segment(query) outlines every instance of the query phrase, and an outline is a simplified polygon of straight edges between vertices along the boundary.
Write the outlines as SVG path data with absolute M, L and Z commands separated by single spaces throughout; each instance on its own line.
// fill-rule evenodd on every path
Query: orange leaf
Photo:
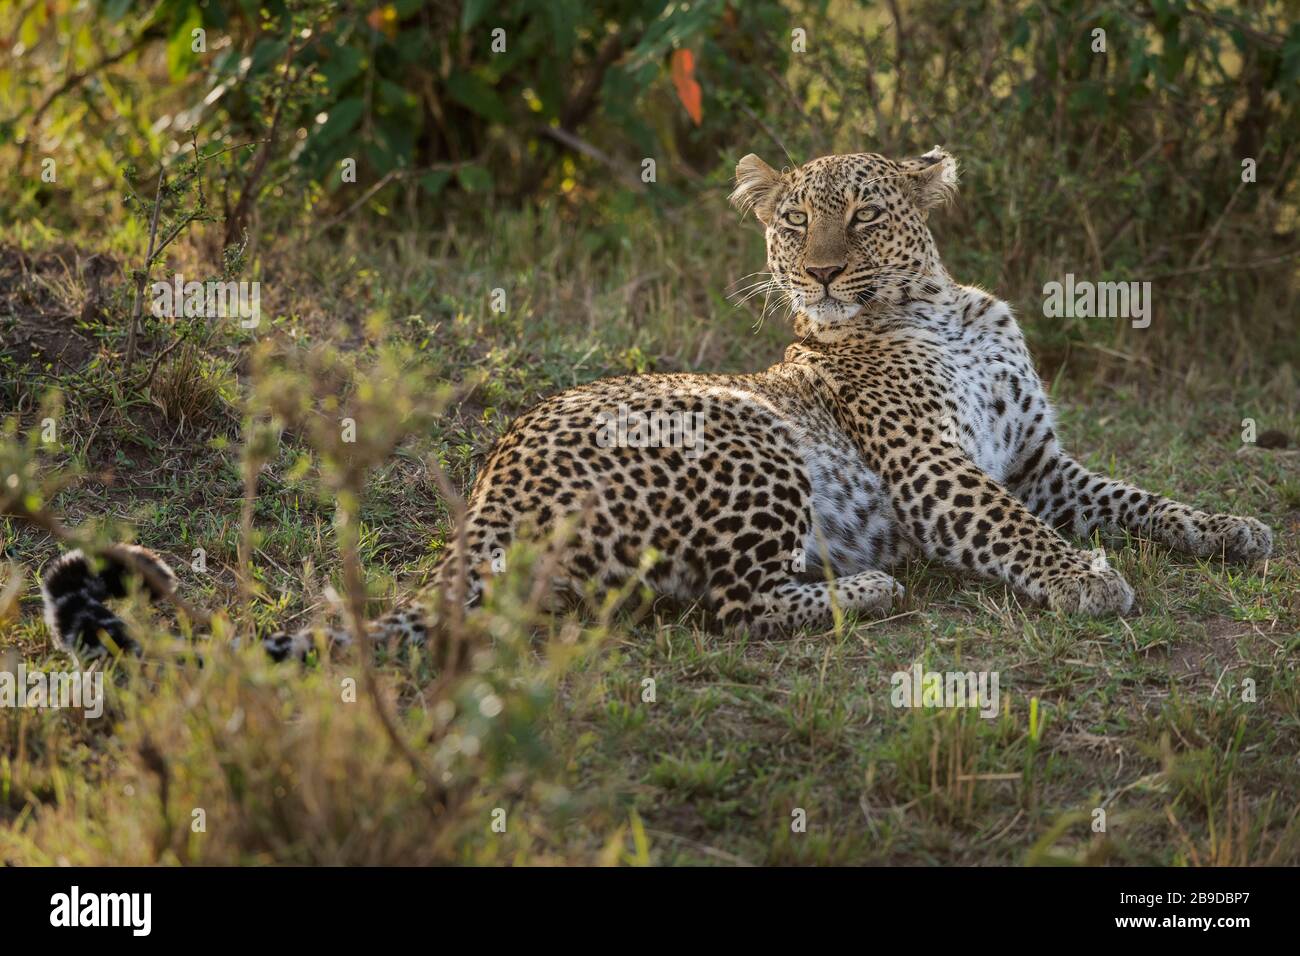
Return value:
M 679 98 L 695 125 L 699 126 L 702 121 L 702 90 L 694 76 L 694 60 L 692 52 L 687 49 L 680 49 L 673 52 L 671 59 L 671 70 L 673 82 Z
M 393 4 L 373 9 L 367 16 L 367 22 L 374 30 L 384 33 L 389 39 L 393 39 L 397 36 L 398 20 L 397 12 Z

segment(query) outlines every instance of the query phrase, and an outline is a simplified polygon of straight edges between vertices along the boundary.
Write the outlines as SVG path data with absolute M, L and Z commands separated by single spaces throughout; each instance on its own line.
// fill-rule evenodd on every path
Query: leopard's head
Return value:
M 732 203 L 743 210 L 752 209 L 766 230 L 769 288 L 786 296 L 795 314 L 796 331 L 830 340 L 846 336 L 858 323 L 948 281 L 926 222 L 929 210 L 952 197 L 957 183 L 957 163 L 949 153 L 937 147 L 922 156 L 898 161 L 867 153 L 824 157 L 779 173 L 752 153 L 738 163 Z

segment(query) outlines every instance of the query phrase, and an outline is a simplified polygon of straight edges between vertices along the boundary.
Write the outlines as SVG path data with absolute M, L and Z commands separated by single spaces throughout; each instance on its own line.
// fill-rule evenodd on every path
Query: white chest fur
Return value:
M 939 424 L 944 440 L 956 442 L 978 467 L 1001 482 L 1022 453 L 1026 435 L 1039 429 L 1051 413 L 1022 337 L 1006 305 L 977 290 L 961 290 L 954 300 L 929 314 L 924 327 L 904 333 L 933 356 L 932 368 L 943 393 L 946 416 Z M 800 442 L 812 486 L 815 528 L 806 541 L 810 570 L 816 571 L 825 555 L 837 575 L 890 566 L 906 555 L 908 546 L 896 523 L 893 509 L 879 476 L 869 469 L 848 437 L 834 428 L 819 427 L 803 434 Z
M 977 317 L 963 322 L 960 316 L 973 314 L 970 309 L 957 312 L 942 346 L 941 366 L 945 369 L 948 391 L 945 402 L 949 410 L 957 442 L 981 470 L 1001 482 L 1022 453 L 1025 437 L 1051 413 L 1022 337 L 1005 303 L 995 302 Z M 980 305 L 989 301 L 985 294 L 972 290 Z

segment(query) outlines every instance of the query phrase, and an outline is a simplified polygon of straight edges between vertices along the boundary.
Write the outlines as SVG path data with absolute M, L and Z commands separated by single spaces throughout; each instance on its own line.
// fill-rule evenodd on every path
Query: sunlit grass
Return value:
M 343 681 L 362 677 L 355 658 L 273 668 L 251 646 L 204 645 L 204 665 L 121 662 L 103 722 L 48 712 L 0 710 L 0 858 L 8 862 L 410 863 L 449 862 L 863 863 L 1300 862 L 1299 830 L 1286 795 L 1300 791 L 1300 692 L 1291 663 L 1300 645 L 1295 456 L 1238 452 L 1242 416 L 1300 434 L 1295 395 L 1280 378 L 1117 391 L 1064 376 L 1055 387 L 1065 440 L 1088 464 L 1205 507 L 1261 516 L 1277 533 L 1277 556 L 1250 569 L 1188 559 L 1130 535 L 1100 542 L 1137 591 L 1136 617 L 1084 621 L 1029 606 L 998 584 L 976 582 L 918 561 L 897 570 L 909 593 L 896 618 L 770 643 L 711 633 L 698 610 L 655 604 L 645 618 L 569 615 L 535 626 L 508 590 L 480 623 L 498 650 L 461 687 L 472 695 L 481 677 L 502 697 L 511 729 L 490 732 L 451 762 L 458 799 L 434 819 L 426 783 L 397 750 L 368 700 L 342 701 Z M 574 245 L 575 226 L 543 211 L 503 220 L 503 243 L 472 234 L 267 248 L 263 270 L 267 339 L 293 351 L 337 340 L 357 368 L 370 367 L 391 343 L 408 345 L 411 376 L 473 385 L 370 469 L 354 525 L 371 612 L 419 585 L 448 535 L 448 510 L 431 475 L 436 461 L 462 490 L 509 419 L 547 392 L 599 376 L 639 370 L 758 369 L 780 359 L 786 332 L 772 316 L 761 329 L 717 293 L 761 262 L 758 237 L 736 231 L 699 256 L 686 235 L 662 240 L 627 222 L 628 244 Z M 54 384 L 64 392 L 59 444 L 38 450 L 40 475 L 81 474 L 49 503 L 71 525 L 98 519 L 167 554 L 196 604 L 237 615 L 243 424 L 237 411 L 253 384 L 246 333 L 217 337 L 197 383 L 171 368 L 163 396 L 123 383 L 108 361 L 84 370 L 16 367 L 9 383 L 25 429 L 36 423 L 35 400 Z M 261 628 L 320 620 L 344 588 L 328 459 L 302 429 L 287 429 L 260 465 L 249 576 L 255 595 L 247 623 Z M 890 706 L 890 675 L 923 658 L 930 669 L 999 671 L 1005 708 L 991 721 L 963 711 L 901 711 Z M 396 655 L 378 661 L 378 685 L 412 747 L 432 761 L 454 732 L 429 694 L 432 664 Z M 49 647 L 32 586 L 0 639 L 0 653 L 54 667 L 68 662 Z M 48 536 L 3 519 L 5 545 L 30 575 L 59 550 Z M 487 291 L 506 287 L 508 311 L 492 313 Z M 383 341 L 366 331 L 376 315 L 386 319 Z M 205 809 L 206 833 L 192 830 L 193 810 Z M 151 645 L 165 662 L 172 644 L 163 636 Z M 207 571 L 192 568 L 194 548 L 205 549 Z M 495 809 L 505 810 L 506 833 L 491 829 Z M 1096 809 L 1106 809 L 1107 830 L 1092 829 Z

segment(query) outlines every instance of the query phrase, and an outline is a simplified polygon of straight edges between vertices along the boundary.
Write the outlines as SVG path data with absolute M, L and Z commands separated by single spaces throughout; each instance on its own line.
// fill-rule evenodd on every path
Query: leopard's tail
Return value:
M 463 655 L 462 650 L 448 651 L 445 630 L 437 626 L 448 602 L 461 593 L 463 606 L 474 606 L 482 595 L 483 583 L 480 571 L 470 562 L 461 562 L 458 557 L 458 544 L 454 542 L 444 549 L 435 563 L 426 586 L 419 595 L 365 624 L 365 637 L 368 642 L 393 648 L 404 646 L 431 646 L 435 660 L 441 665 L 459 660 Z M 277 631 L 263 640 L 267 652 L 276 661 L 291 659 L 305 660 L 314 652 L 320 652 L 324 644 L 333 652 L 350 647 L 355 641 L 355 636 L 349 627 L 307 627 L 294 631 Z
M 101 657 L 115 650 L 139 655 L 140 645 L 131 636 L 125 624 L 106 604 L 110 599 L 126 597 L 131 581 L 137 581 L 153 602 L 165 598 L 176 586 L 176 575 L 163 559 L 148 549 L 133 545 L 115 545 L 92 558 L 78 548 L 57 558 L 41 575 L 41 590 L 46 622 L 57 644 L 65 649 L 92 658 Z
M 92 558 L 78 548 L 59 557 L 42 573 L 41 584 L 45 620 L 59 647 L 93 658 L 107 655 L 112 649 L 139 655 L 140 643 L 132 637 L 125 622 L 107 606 L 110 600 L 125 597 L 135 582 L 155 602 L 166 598 L 177 588 L 177 576 L 164 559 L 148 548 L 132 545 L 112 545 Z M 418 600 L 403 604 L 365 625 L 366 639 L 387 644 L 426 644 L 437 602 Z M 348 627 L 306 627 L 291 631 L 276 631 L 263 639 L 264 649 L 273 660 L 304 659 L 324 645 L 336 651 L 353 645 L 355 636 Z M 434 566 L 430 591 L 448 595 L 463 592 L 466 606 L 475 603 L 483 590 L 479 571 L 466 566 L 462 582 L 461 562 L 456 558 L 453 546 L 448 548 Z
M 142 546 L 114 544 L 90 556 L 79 548 L 63 554 L 48 566 L 40 577 L 45 621 L 57 645 L 67 651 L 93 659 L 119 651 L 140 656 L 142 646 L 131 634 L 126 624 L 109 606 L 109 601 L 126 597 L 132 588 L 138 587 L 155 603 L 167 599 L 179 584 L 175 572 L 160 555 Z M 288 641 L 298 657 L 306 657 L 309 631 L 303 630 L 290 637 L 280 632 L 267 639 L 266 650 L 278 661 L 290 655 L 283 645 Z

